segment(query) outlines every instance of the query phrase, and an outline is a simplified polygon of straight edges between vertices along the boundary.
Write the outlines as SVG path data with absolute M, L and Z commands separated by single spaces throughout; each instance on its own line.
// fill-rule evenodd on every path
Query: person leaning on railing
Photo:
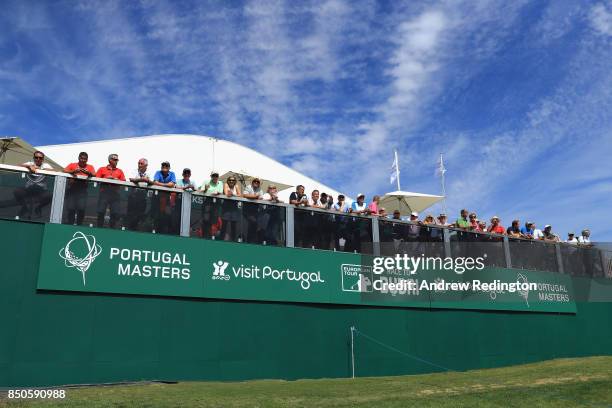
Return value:
M 239 210 L 237 204 L 239 203 L 230 203 L 224 208 L 222 217 L 223 223 L 221 235 L 222 235 L 224 240 L 229 241 L 235 241 L 237 238 L 240 231 L 237 230 L 240 217 Z M 240 188 L 237 184 L 237 180 L 235 176 L 230 176 L 224 185 L 224 195 L 230 198 L 235 197 L 242 197 L 242 193 Z
M 64 172 L 71 174 L 74 178 L 68 180 L 66 194 L 66 201 L 67 219 L 65 223 L 77 225 L 81 225 L 85 215 L 87 200 L 87 192 L 88 184 L 85 180 L 77 180 L 84 177 L 89 178 L 95 176 L 95 170 L 93 166 L 88 163 L 88 152 L 80 152 L 78 156 L 78 161 L 70 164 L 63 169 Z
M 201 223 L 202 237 L 205 238 L 217 237 L 221 230 L 223 222 L 221 216 L 222 215 L 220 203 L 214 198 L 212 199 L 204 199 L 201 209 Z M 214 196 L 222 195 L 224 186 L 222 181 L 219 180 L 219 173 L 213 170 L 210 175 L 210 180 L 201 186 L 199 192 Z
M 29 199 L 31 200 L 35 217 L 40 217 L 42 213 L 42 209 L 46 206 L 50 204 L 52 196 L 47 187 L 46 180 L 46 176 L 42 174 L 38 174 L 38 170 L 53 170 L 49 164 L 44 162 L 45 154 L 40 151 L 35 151 L 33 155 L 33 160 L 20 165 L 26 168 L 31 172 L 26 175 L 26 182 L 24 187 L 18 188 L 14 191 L 14 195 L 16 202 L 22 206 L 19 212 L 19 218 L 31 217 L 32 209 L 28 204 Z
M 513 219 L 511 226 L 507 228 L 506 232 L 509 237 L 516 238 L 525 238 L 525 237 L 521 232 L 521 230 L 519 226 L 520 224 L 520 220 L 515 219 L 514 221 Z
M 131 188 L 128 196 L 127 213 L 127 218 L 126 222 L 129 230 L 136 230 L 138 226 L 146 217 L 147 198 L 148 190 L 141 188 Z M 129 181 L 135 184 L 139 187 L 147 187 L 153 183 L 147 171 L 148 167 L 148 160 L 145 158 L 140 158 L 137 163 L 137 168 L 132 173 Z
M 103 227 L 105 223 L 105 215 L 108 208 L 110 212 L 109 227 L 113 229 L 119 216 L 120 192 L 120 186 L 112 184 L 102 183 L 99 192 L 97 208 L 97 227 Z M 113 180 L 126 181 L 123 171 L 116 166 L 119 160 L 117 154 L 109 154 L 108 159 L 109 165 L 100 167 L 96 173 L 96 177 L 106 179 Z
M 505 235 L 506 232 L 504 227 L 500 224 L 500 218 L 497 216 L 493 216 L 491 219 L 491 224 L 487 230 L 487 232 L 501 235 Z
M 264 235 L 265 225 L 263 225 L 265 218 L 260 217 L 263 213 L 260 212 L 261 207 L 256 205 L 248 205 L 243 207 L 243 219 L 246 219 L 247 225 L 246 240 L 250 243 L 262 243 L 264 240 Z M 259 200 L 263 197 L 263 192 L 261 188 L 261 181 L 258 177 L 252 178 L 251 185 L 246 186 L 243 192 L 243 197 L 252 200 Z
M 468 218 L 469 213 L 467 209 L 462 209 L 460 212 L 460 216 L 455 222 L 452 226 L 456 228 L 462 229 L 469 230 L 470 226 L 470 222 Z
M 291 193 L 289 199 L 290 204 L 307 207 L 308 205 L 308 198 L 305 193 L 305 187 L 302 185 L 297 185 L 296 187 L 296 191 Z

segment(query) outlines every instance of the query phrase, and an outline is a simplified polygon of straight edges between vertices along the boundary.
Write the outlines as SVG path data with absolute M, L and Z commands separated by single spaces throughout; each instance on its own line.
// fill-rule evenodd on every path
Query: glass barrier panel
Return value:
M 243 201 L 230 199 L 223 196 L 210 196 L 195 194 L 192 197 L 192 206 L 190 224 L 190 236 L 207 239 L 239 242 L 243 242 Z
M 402 221 L 396 221 L 385 219 L 378 219 L 379 231 L 379 236 L 381 243 L 381 255 L 387 256 L 391 256 L 398 253 L 403 254 L 408 254 L 412 256 L 440 257 L 444 257 L 444 242 L 443 237 L 444 229 L 433 225 L 419 224 Z
M 503 236 L 498 235 L 458 230 L 449 230 L 450 236 L 451 256 L 454 258 L 459 257 L 484 258 L 484 265 L 490 267 L 499 267 L 506 268 L 506 263 L 505 254 L 503 244 Z
M 149 232 L 173 235 L 178 235 L 180 231 L 181 204 L 182 194 L 176 192 L 108 183 L 84 179 L 68 178 L 64 200 L 64 210 L 62 224 L 85 225 L 92 227 L 122 229 L 134 231 Z
M 0 218 L 5 219 L 16 219 L 40 222 L 49 222 L 50 218 L 50 210 L 53 193 L 55 176 L 32 173 L 27 170 L 23 172 L 0 169 Z
M 267 203 L 247 202 L 242 202 L 242 230 L 241 234 L 245 242 L 256 244 L 279 246 L 285 246 L 285 226 L 286 212 L 285 207 Z
M 346 215 L 332 211 L 326 212 L 295 208 L 294 213 L 294 243 L 295 247 L 362 253 L 372 253 L 372 222 L 370 218 Z
M 523 239 L 515 239 L 509 238 L 509 245 L 512 268 L 531 270 L 558 272 L 558 265 L 555 244 L 546 242 Z
M 605 272 L 603 269 L 602 257 L 600 252 L 597 248 L 591 247 L 585 247 L 577 245 L 562 244 L 561 247 L 561 255 L 565 273 L 572 276 L 593 277 L 601 277 L 605 276 Z

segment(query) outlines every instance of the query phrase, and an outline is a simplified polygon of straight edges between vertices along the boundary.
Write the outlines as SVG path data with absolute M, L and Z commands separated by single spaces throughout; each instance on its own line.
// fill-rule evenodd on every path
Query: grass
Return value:
M 589 357 L 587 358 L 561 359 L 526 365 L 492 369 L 409 376 L 343 379 L 300 380 L 296 381 L 266 380 L 239 382 L 184 382 L 176 384 L 164 384 L 154 383 L 97 387 L 66 388 L 67 399 L 52 401 L 33 400 L 8 401 L 4 392 L 0 398 L 0 406 L 17 407 L 55 406 L 60 407 L 340 407 L 538 407 L 612 407 L 612 357 Z

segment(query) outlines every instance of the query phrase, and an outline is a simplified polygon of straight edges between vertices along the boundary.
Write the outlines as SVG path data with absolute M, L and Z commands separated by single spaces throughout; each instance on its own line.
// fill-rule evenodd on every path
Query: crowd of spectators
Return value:
M 529 221 L 522 225 L 519 219 L 513 220 L 508 228 L 503 228 L 499 216 L 492 216 L 488 225 L 473 212 L 463 209 L 455 222 L 449 223 L 446 213 L 435 217 L 429 213 L 420 221 L 418 212 L 412 212 L 405 218 L 397 208 L 390 215 L 380 204 L 381 196 L 375 195 L 369 205 L 364 194 L 358 194 L 355 201 L 349 204 L 341 193 L 336 197 L 316 189 L 307 196 L 304 185 L 298 185 L 290 195 L 288 203 L 300 208 L 328 210 L 333 213 L 376 216 L 386 220 L 409 220 L 414 226 L 430 226 L 447 227 L 477 233 L 486 233 L 524 239 L 561 242 L 560 237 L 552 232 L 552 225 L 545 225 L 543 231 L 533 222 Z M 157 186 L 181 189 L 187 191 L 204 193 L 210 196 L 241 197 L 252 200 L 259 200 L 280 203 L 277 186 L 270 184 L 264 192 L 261 187 L 261 179 L 254 177 L 243 191 L 236 177 L 232 175 L 224 181 L 220 180 L 218 172 L 213 171 L 208 181 L 199 186 L 191 179 L 191 169 L 184 168 L 178 180 L 168 161 L 161 162 L 161 169 L 150 176 L 147 159 L 141 157 L 130 174 L 129 181 L 138 187 Z M 68 180 L 65 211 L 68 222 L 79 226 L 83 221 L 87 203 L 87 184 L 82 179 L 92 177 L 113 180 L 126 181 L 126 176 L 118 166 L 119 158 L 117 154 L 109 154 L 107 165 L 96 170 L 88 162 L 88 153 L 80 152 L 77 161 L 66 166 L 63 171 L 74 176 Z M 32 160 L 21 165 L 29 170 L 25 186 L 14 191 L 15 199 L 21 205 L 20 216 L 30 213 L 40 214 L 42 209 L 50 203 L 51 195 L 47 189 L 44 175 L 36 173 L 38 169 L 52 169 L 44 160 L 44 153 L 36 150 Z M 232 209 L 209 204 L 203 206 L 201 236 L 210 236 L 215 234 L 222 239 L 234 240 L 238 233 L 238 213 Z M 120 186 L 104 183 L 100 188 L 96 209 L 98 227 L 103 227 L 107 222 L 110 227 L 115 226 L 119 218 Z M 149 212 L 155 214 L 154 221 L 156 228 L 162 233 L 178 227 L 176 216 L 176 194 L 157 194 Z M 145 189 L 134 188 L 128 196 L 126 223 L 129 229 L 133 229 L 143 221 L 149 193 Z M 589 229 L 583 229 L 579 238 L 571 231 L 563 242 L 574 245 L 591 245 Z M 255 227 L 249 234 L 259 235 L 261 239 L 274 239 Z M 262 221 L 245 209 L 247 218 L 251 215 L 255 225 Z M 417 228 L 408 229 L 407 235 L 416 234 Z M 273 214 L 269 214 L 265 230 L 270 225 Z M 327 231 L 322 231 L 322 237 L 329 235 Z

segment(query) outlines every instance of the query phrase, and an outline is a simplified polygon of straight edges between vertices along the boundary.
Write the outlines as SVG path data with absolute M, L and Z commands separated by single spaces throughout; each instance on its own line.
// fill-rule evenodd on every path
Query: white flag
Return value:
M 439 159 L 438 166 L 436 169 L 436 175 L 441 177 L 442 176 L 444 175 L 447 170 L 446 170 L 444 166 L 442 154 L 441 154 Z
M 393 184 L 397 179 L 399 172 L 397 154 L 395 154 L 393 163 L 391 169 L 390 180 L 390 184 Z

